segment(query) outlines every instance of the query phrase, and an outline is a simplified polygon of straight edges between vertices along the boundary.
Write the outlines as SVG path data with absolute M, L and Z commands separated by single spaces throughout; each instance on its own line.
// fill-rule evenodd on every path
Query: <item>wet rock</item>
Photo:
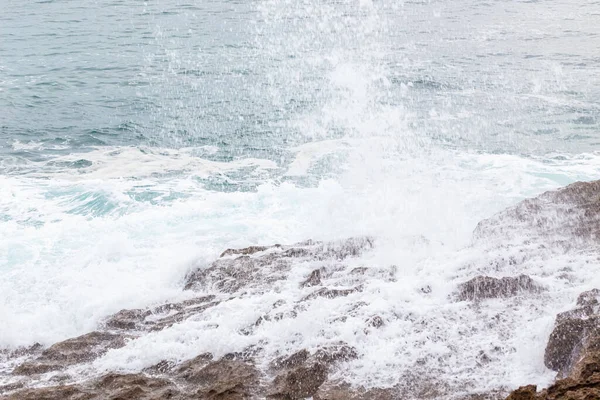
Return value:
M 0 395 L 4 393 L 12 392 L 25 387 L 26 383 L 25 381 L 20 381 L 10 384 L 4 385 L 0 385 Z
M 242 256 L 234 259 L 220 259 L 211 264 L 208 268 L 195 270 L 186 278 L 185 289 L 190 289 L 199 290 L 203 288 L 209 289 L 212 288 L 228 293 L 232 293 L 257 283 L 262 284 L 284 279 L 286 275 L 284 273 L 289 270 L 291 263 L 289 259 L 283 258 L 278 258 L 275 256 L 262 258 L 258 257 Z M 276 271 L 278 272 L 270 275 L 269 271 Z
M 301 301 L 313 300 L 319 297 L 323 297 L 329 299 L 331 299 L 342 296 L 344 297 L 356 292 L 362 291 L 363 288 L 362 285 L 355 287 L 347 289 L 338 289 L 322 288 L 310 294 L 302 299 Z
M 82 390 L 79 386 L 71 385 L 67 385 L 63 386 L 57 386 L 24 390 L 16 392 L 4 398 L 7 400 L 85 400 L 94 399 L 94 394 Z
M 28 375 L 44 373 L 55 370 L 59 370 L 68 366 L 84 362 L 88 362 L 106 353 L 109 349 L 113 349 L 123 347 L 126 343 L 127 336 L 105 332 L 95 331 L 84 335 L 57 343 L 42 352 L 40 356 L 33 360 L 25 362 L 16 368 L 12 373 L 19 375 Z
M 195 381 L 194 376 L 200 372 L 206 365 L 214 359 L 211 353 L 203 353 L 191 359 L 184 362 L 176 369 L 175 376 L 179 377 L 186 381 Z
M 78 385 L 64 385 L 24 390 L 13 393 L 6 399 L 15 400 L 86 400 L 90 399 L 99 400 L 103 399 L 120 400 L 165 400 L 169 399 L 175 400 L 184 398 L 174 384 L 167 379 L 151 377 L 141 374 L 118 374 L 112 373 L 95 380 Z
M 337 363 L 356 359 L 358 356 L 356 349 L 343 343 L 339 343 L 318 349 L 311 355 L 305 348 L 291 355 L 280 357 L 271 362 L 271 369 L 280 372 L 276 377 L 272 384 L 268 394 L 268 398 L 277 399 L 298 399 L 312 396 L 326 380 L 330 369 Z
M 122 330 L 132 332 L 161 330 L 174 324 L 182 321 L 193 315 L 197 315 L 209 308 L 219 304 L 219 301 L 213 301 L 216 297 L 213 295 L 194 298 L 175 303 L 168 303 L 158 306 L 146 309 L 140 309 L 122 310 L 115 314 L 107 318 L 104 322 L 104 328 L 114 330 Z
M 366 321 L 367 327 L 375 328 L 379 328 L 383 326 L 384 324 L 384 320 L 379 316 L 375 316 L 371 317 Z
M 215 361 L 210 354 L 204 354 L 178 365 L 174 361 L 165 360 L 136 374 L 110 374 L 98 379 L 83 379 L 76 385 L 68 385 L 76 378 L 64 375 L 61 381 L 43 381 L 50 387 L 30 389 L 26 385 L 38 385 L 42 378 L 35 376 L 32 380 L 28 376 L 60 370 L 73 365 L 90 362 L 112 349 L 124 346 L 127 340 L 136 338 L 153 331 L 164 329 L 217 305 L 220 301 L 214 296 L 199 296 L 192 299 L 147 308 L 122 310 L 104 320 L 97 331 L 58 343 L 46 349 L 36 348 L 22 356 L 30 358 L 24 362 L 19 358 L 13 358 L 13 364 L 20 363 L 13 373 L 23 375 L 24 388 L 17 386 L 5 387 L 23 398 L 86 398 L 102 399 L 106 398 L 157 399 L 167 398 L 238 399 L 263 397 L 269 394 L 283 398 L 294 398 L 313 392 L 326 380 L 328 371 L 337 364 L 358 357 L 355 348 L 341 344 L 317 349 L 313 354 L 305 350 L 274 362 L 273 372 L 277 375 L 269 392 L 261 383 L 262 376 L 255 364 L 262 350 L 259 346 L 239 352 L 230 353 Z M 323 273 L 337 273 L 346 269 L 339 261 L 358 256 L 374 246 L 371 238 L 354 238 L 345 241 L 327 242 L 308 241 L 290 246 L 253 247 L 237 250 L 226 250 L 221 258 L 206 267 L 194 270 L 186 279 L 185 286 L 189 289 L 204 289 L 237 295 L 243 295 L 251 290 L 271 290 L 273 282 L 287 278 L 292 268 L 299 263 L 314 262 L 315 268 L 303 285 L 307 287 L 322 285 Z M 247 335 L 260 323 L 296 317 L 306 305 L 298 301 L 288 304 L 280 300 L 248 330 Z M 362 290 L 362 286 L 346 286 L 346 288 L 322 288 L 313 292 L 307 299 L 341 297 Z M 17 382 L 17 375 L 6 382 Z
M 309 287 L 321 285 L 321 271 L 319 269 L 312 271 L 312 272 L 308 278 L 301 284 L 301 287 Z
M 526 200 L 479 223 L 474 232 L 474 241 L 490 240 L 495 241 L 502 241 L 506 244 L 519 240 L 535 241 L 566 249 L 584 247 L 597 244 L 600 239 L 600 180 L 591 182 L 578 182 L 555 191 L 549 191 L 535 198 Z
M 558 314 L 554 328 L 549 338 L 545 351 L 544 362 L 547 367 L 558 372 L 560 377 L 570 376 L 581 379 L 581 374 L 590 375 L 590 369 L 594 370 L 597 363 L 596 358 L 600 356 L 600 314 L 596 314 L 597 308 L 593 307 L 597 301 L 596 290 L 581 293 L 577 301 L 579 308 Z
M 600 374 L 595 374 L 588 378 L 580 380 L 569 378 L 558 380 L 548 388 L 536 393 L 535 391 L 536 387 L 533 385 L 522 387 L 512 392 L 505 400 L 593 400 L 600 399 Z
M 162 374 L 173 370 L 176 365 L 176 363 L 172 361 L 164 360 L 163 360 L 158 363 L 152 366 L 146 368 L 142 370 L 142 372 L 152 374 Z
M 362 387 L 353 387 L 346 383 L 338 383 L 336 384 L 326 384 L 322 386 L 314 396 L 314 400 L 396 400 L 402 398 L 396 388 L 376 388 L 366 389 Z
M 273 246 L 251 246 L 246 248 L 238 249 L 228 249 L 223 252 L 220 256 L 221 258 L 226 256 L 235 255 L 251 255 L 256 253 L 265 251 L 271 248 L 281 248 L 281 245 L 277 244 Z
M 600 316 L 597 304 L 598 290 L 594 290 L 582 293 L 577 300 L 577 308 L 557 315 L 556 322 L 547 344 L 544 358 L 545 366 L 558 372 L 558 380 L 550 387 L 536 394 L 535 386 L 529 386 L 520 388 L 511 393 L 507 400 L 585 400 L 600 399 Z
M 15 349 L 0 349 L 0 361 L 26 356 L 34 355 L 41 352 L 43 350 L 43 346 L 39 343 L 34 343 L 32 346 L 19 347 Z
M 538 394 L 537 400 L 593 400 L 600 399 L 600 374 L 596 374 L 586 379 L 578 380 L 569 378 L 560 380 L 558 381 L 547 389 Z
M 576 363 L 586 351 L 592 340 L 597 339 L 599 333 L 598 328 L 599 319 L 595 318 L 583 319 L 585 318 L 568 318 L 556 325 L 550 336 L 545 353 L 544 362 L 547 367 L 551 369 L 559 372 L 560 376 L 568 376 L 572 371 Z
M 457 298 L 459 301 L 472 300 L 470 301 L 494 298 L 511 297 L 523 293 L 533 293 L 541 291 L 543 289 L 538 285 L 527 275 L 521 275 L 516 277 L 504 277 L 500 279 L 486 276 L 479 276 L 459 285 L 458 289 Z
M 181 375 L 185 381 L 200 388 L 196 392 L 200 398 L 215 399 L 247 399 L 251 398 L 256 394 L 260 381 L 260 373 L 253 364 L 241 361 L 220 359 L 222 360 L 209 362 L 203 368 L 195 368 Z
M 328 365 L 329 366 L 335 363 L 340 362 L 345 362 L 353 360 L 358 358 L 358 353 L 356 349 L 344 343 L 332 345 L 317 350 L 314 355 L 315 359 Z
M 328 258 L 332 258 L 338 260 L 343 260 L 350 257 L 358 257 L 366 250 L 371 250 L 374 246 L 374 239 L 370 237 L 361 237 L 357 238 L 352 238 L 339 242 L 331 242 L 322 244 L 323 254 Z
M 501 390 L 492 390 L 492 391 L 481 393 L 468 394 L 468 395 L 457 398 L 456 400 L 504 400 L 506 396 L 505 395 L 505 390 L 499 391 Z
M 107 319 L 105 322 L 106 327 L 110 329 L 131 330 L 140 329 L 142 325 L 145 318 L 151 314 L 151 310 L 135 309 L 129 310 L 122 310 Z
M 584 307 L 594 307 L 600 304 L 600 289 L 594 289 L 581 293 L 578 297 L 577 302 L 577 306 Z
M 276 377 L 273 383 L 273 386 L 267 398 L 274 399 L 285 399 L 283 400 L 302 399 L 312 396 L 327 379 L 327 366 L 322 363 L 315 362 L 306 366 L 299 366 Z
M 368 270 L 368 268 L 366 267 L 355 267 L 357 268 L 353 268 L 350 272 L 351 275 L 364 275 Z
M 290 246 L 253 247 L 239 250 L 228 249 L 223 255 L 240 255 L 235 258 L 221 258 L 205 268 L 199 268 L 191 272 L 186 278 L 185 289 L 192 289 L 196 290 L 212 288 L 228 293 L 233 293 L 249 287 L 263 286 L 286 278 L 293 263 L 302 260 L 322 261 L 327 260 L 342 260 L 352 257 L 357 257 L 374 246 L 373 238 L 353 238 L 342 241 L 328 242 L 315 242 L 309 241 Z M 264 254 L 260 254 L 266 250 L 272 250 Z
M 527 386 L 521 387 L 514 391 L 508 396 L 506 400 L 535 400 L 537 393 L 537 389 L 536 385 L 529 385 Z
M 172 382 L 167 379 L 152 377 L 147 376 L 143 374 L 118 374 L 112 373 L 103 377 L 96 382 L 93 389 L 98 398 L 122 399 L 123 400 L 130 399 L 151 400 L 174 399 L 179 396 L 179 391 Z
M 289 356 L 283 356 L 276 359 L 271 363 L 271 367 L 276 370 L 279 370 L 285 368 L 291 368 L 299 366 L 303 364 L 307 361 L 310 356 L 310 354 L 305 348 Z

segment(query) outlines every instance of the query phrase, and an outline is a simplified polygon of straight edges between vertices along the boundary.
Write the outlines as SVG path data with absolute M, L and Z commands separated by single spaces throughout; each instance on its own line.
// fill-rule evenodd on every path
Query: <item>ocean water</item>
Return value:
M 103 318 L 123 308 L 137 308 L 192 295 L 181 290 L 184 277 L 192 268 L 215 259 L 225 248 L 316 239 L 331 240 L 360 235 L 374 235 L 378 247 L 358 262 L 383 268 L 394 264 L 400 277 L 394 285 L 373 282 L 360 298 L 383 316 L 402 312 L 425 316 L 436 332 L 448 331 L 433 340 L 405 320 L 389 324 L 381 336 L 357 339 L 348 327 L 329 324 L 328 313 L 342 310 L 333 304 L 299 316 L 295 329 L 275 324 L 253 338 L 237 333 L 269 298 L 236 299 L 235 309 L 217 308 L 210 317 L 222 327 L 208 332 L 191 321 L 137 341 L 98 360 L 94 368 L 139 370 L 165 358 L 187 359 L 203 351 L 227 353 L 268 338 L 274 347 L 293 349 L 321 345 L 336 335 L 359 347 L 364 357 L 346 368 L 344 378 L 356 384 L 377 386 L 397 383 L 399 372 L 421 359 L 444 358 L 447 377 L 476 383 L 474 389 L 549 382 L 553 374 L 542 365 L 543 350 L 556 313 L 571 306 L 578 292 L 600 284 L 600 266 L 584 256 L 537 261 L 503 273 L 528 273 L 547 284 L 549 296 L 517 305 L 496 331 L 477 327 L 508 304 L 490 301 L 482 312 L 448 303 L 447 296 L 457 284 L 483 271 L 477 264 L 488 257 L 484 250 L 469 245 L 476 222 L 525 198 L 580 180 L 598 179 L 600 169 L 600 2 L 593 0 L 504 1 L 278 0 L 236 1 L 214 0 L 109 1 L 101 0 L 19 2 L 0 0 L 0 218 L 0 348 L 51 343 L 93 330 Z M 511 347 L 478 372 L 460 366 L 472 364 L 480 349 L 500 341 Z M 557 277 L 566 262 L 575 276 L 569 284 Z M 412 293 L 426 283 L 435 289 L 429 299 Z M 469 343 L 454 325 L 473 325 Z

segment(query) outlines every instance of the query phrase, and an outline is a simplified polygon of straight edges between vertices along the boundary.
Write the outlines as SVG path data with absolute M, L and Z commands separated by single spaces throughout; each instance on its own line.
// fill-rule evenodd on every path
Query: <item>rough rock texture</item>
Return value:
M 318 269 L 313 271 L 312 272 L 308 278 L 300 285 L 303 287 L 309 287 L 321 285 L 321 270 Z
M 38 400 L 43 399 L 52 400 L 123 399 L 155 400 L 172 399 L 205 399 L 238 400 L 256 398 L 261 375 L 254 365 L 240 361 L 222 359 L 218 361 L 210 361 L 203 355 L 187 362 L 179 368 L 161 376 L 152 376 L 145 374 L 122 374 L 110 373 L 99 378 L 75 385 L 63 385 L 17 391 L 3 398 L 13 400 Z
M 306 366 L 302 365 L 292 369 L 276 377 L 273 383 L 273 388 L 267 397 L 277 399 L 300 399 L 312 396 L 325 381 L 327 378 L 327 367 L 322 363 L 317 362 Z
M 39 374 L 55 370 L 59 370 L 72 365 L 90 361 L 100 356 L 105 353 L 110 349 L 122 347 L 126 344 L 126 337 L 122 335 L 95 331 L 84 335 L 57 343 L 42 352 L 40 356 L 33 360 L 24 363 L 17 367 L 13 372 L 14 374 L 23 375 Z
M 323 297 L 328 299 L 332 299 L 337 297 L 344 296 L 344 297 L 355 292 L 361 291 L 364 288 L 361 286 L 345 289 L 339 289 L 321 288 L 307 296 L 301 301 L 303 301 L 315 299 L 319 297 Z
M 264 398 L 268 395 L 275 398 L 299 398 L 311 395 L 326 381 L 329 373 L 339 363 L 352 360 L 358 357 L 356 350 L 342 343 L 280 357 L 270 361 L 270 371 L 267 375 L 257 365 L 265 365 L 261 345 L 250 346 L 242 351 L 227 354 L 216 361 L 210 353 L 204 353 L 182 363 L 167 359 L 136 374 L 110 374 L 99 376 L 92 373 L 89 379 L 83 381 L 72 374 L 70 367 L 91 362 L 112 349 L 117 349 L 144 335 L 168 328 L 191 317 L 198 316 L 216 306 L 244 294 L 248 290 L 270 290 L 269 284 L 275 281 L 287 279 L 292 268 L 303 263 L 315 263 L 321 266 L 297 282 L 302 294 L 293 301 L 279 300 L 249 328 L 239 333 L 247 334 L 266 321 L 276 321 L 295 318 L 308 301 L 325 301 L 360 291 L 364 287 L 352 285 L 356 278 L 344 281 L 349 285 L 339 288 L 335 283 L 318 289 L 334 274 L 345 270 L 341 262 L 372 248 L 374 242 L 369 238 L 355 238 L 344 241 L 327 243 L 309 241 L 291 246 L 252 247 L 238 250 L 230 249 L 224 252 L 221 258 L 205 268 L 198 268 L 187 277 L 186 288 L 218 292 L 222 295 L 202 295 L 187 300 L 141 309 L 124 309 L 105 319 L 96 331 L 57 343 L 45 349 L 40 345 L 1 354 L 3 360 L 9 358 L 16 368 L 9 370 L 14 378 L 0 388 L 0 397 L 4 394 L 13 399 L 230 399 Z M 368 326 L 375 327 L 381 323 L 376 317 Z
M 458 286 L 457 299 L 461 301 L 470 300 L 477 300 L 515 296 L 521 293 L 534 292 L 538 292 L 542 290 L 540 286 L 535 283 L 529 276 L 523 275 L 515 277 L 504 277 L 500 279 L 486 276 L 478 276 Z
M 5 397 L 8 400 L 96 400 L 105 399 L 122 400 L 129 399 L 148 400 L 181 399 L 185 398 L 171 382 L 165 379 L 149 377 L 142 374 L 116 374 L 112 373 L 81 385 L 64 385 L 19 391 Z
M 600 315 L 598 308 L 598 290 L 581 293 L 577 302 L 580 307 L 557 315 L 556 322 L 546 347 L 544 362 L 547 367 L 558 372 L 560 377 L 574 376 L 578 378 L 583 376 L 576 376 L 585 373 L 581 370 L 590 368 L 586 363 L 593 362 L 600 354 Z M 590 376 L 588 371 L 585 377 Z
M 224 359 L 214 362 L 210 362 L 202 368 L 194 368 L 183 373 L 182 377 L 189 383 L 199 388 L 195 391 L 199 398 L 230 399 L 242 399 L 251 398 L 255 394 L 259 384 L 260 373 L 254 365 L 241 361 Z
M 279 372 L 272 383 L 268 394 L 268 398 L 277 399 L 301 399 L 313 396 L 321 386 L 327 379 L 329 371 L 336 363 L 356 359 L 358 355 L 355 349 L 344 344 L 340 344 L 319 349 L 312 355 L 306 350 L 302 350 L 286 357 L 281 357 L 275 360 L 271 363 L 272 369 Z
M 208 295 L 195 298 L 176 303 L 169 303 L 147 309 L 142 309 L 122 310 L 105 320 L 104 327 L 108 329 L 128 331 L 154 331 L 161 330 L 174 324 L 182 321 L 220 303 L 219 301 L 215 301 L 215 295 Z
M 397 388 L 384 388 L 366 389 L 362 387 L 353 387 L 345 383 L 339 383 L 341 384 L 325 385 L 313 396 L 314 400 L 396 400 L 400 398 Z
M 547 367 L 558 372 L 558 380 L 551 386 L 538 393 L 535 386 L 531 385 L 519 388 L 511 393 L 507 400 L 591 400 L 600 399 L 600 311 L 599 307 L 600 291 L 596 289 L 582 293 L 577 300 L 577 308 L 557 315 L 555 325 L 548 342 L 545 353 L 544 361 Z
M 302 258 L 308 260 L 334 260 L 341 261 L 351 257 L 355 257 L 372 248 L 374 243 L 372 238 L 353 238 L 340 242 L 329 242 L 331 243 L 309 241 L 291 246 L 252 247 L 240 250 L 228 250 L 224 252 L 221 258 L 205 268 L 198 268 L 188 275 L 185 285 L 186 289 L 214 288 L 227 293 L 234 293 L 258 282 L 270 284 L 276 281 L 285 279 L 296 258 Z M 321 276 L 312 278 L 315 285 Z M 250 256 L 256 253 L 265 253 L 260 256 Z
M 502 241 L 508 244 L 526 236 L 529 241 L 538 241 L 549 245 L 567 248 L 586 246 L 597 244 L 600 239 L 600 180 L 591 182 L 578 182 L 555 191 L 550 191 L 532 199 L 528 199 L 479 223 L 474 232 L 474 239 L 478 241 L 487 240 Z

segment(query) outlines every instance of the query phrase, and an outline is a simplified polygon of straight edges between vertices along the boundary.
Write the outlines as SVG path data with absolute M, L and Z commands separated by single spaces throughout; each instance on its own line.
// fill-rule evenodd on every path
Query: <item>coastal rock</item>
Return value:
M 599 291 L 596 289 L 582 293 L 577 299 L 577 308 L 557 315 L 556 322 L 547 344 L 544 359 L 545 365 L 549 368 L 558 372 L 558 379 L 554 384 L 540 392 L 536 392 L 536 387 L 532 385 L 520 388 L 512 392 L 506 400 L 585 400 L 600 399 L 600 316 L 598 302 Z
M 518 388 L 514 391 L 508 396 L 506 400 L 536 400 L 537 396 L 537 389 L 536 385 L 529 385 Z
M 370 318 L 366 321 L 367 327 L 374 328 L 379 328 L 383 326 L 385 324 L 383 319 L 379 316 L 378 317 L 377 315 Z
M 90 391 L 95 398 L 120 399 L 159 400 L 168 399 L 174 399 L 180 397 L 180 392 L 173 383 L 167 379 L 147 376 L 143 374 L 119 374 L 111 373 L 96 381 L 94 386 Z
M 374 243 L 373 239 L 368 237 L 352 238 L 343 241 L 327 242 L 317 242 L 309 241 L 290 246 L 252 247 L 239 250 L 230 249 L 225 251 L 222 258 L 205 267 L 195 269 L 186 277 L 185 289 L 201 290 L 203 288 L 214 288 L 226 293 L 234 293 L 242 289 L 261 286 L 286 279 L 294 261 L 301 259 L 315 261 L 332 260 L 339 261 L 352 257 L 356 257 L 373 247 Z M 234 258 L 224 257 L 240 255 Z
M 293 399 L 303 399 L 312 396 L 325 381 L 328 373 L 327 366 L 323 363 L 316 362 L 306 365 L 302 365 L 285 372 L 277 376 L 273 382 L 273 386 L 267 398 L 284 400 Z
M 89 400 L 94 399 L 95 396 L 91 393 L 82 390 L 79 386 L 71 385 L 66 385 L 64 386 L 54 386 L 42 388 L 28 389 L 16 392 L 3 398 L 6 400 Z
M 493 298 L 511 297 L 523 293 L 533 293 L 541 291 L 541 287 L 534 282 L 528 275 L 521 275 L 516 277 L 504 277 L 499 279 L 487 276 L 478 276 L 464 283 L 460 284 L 458 288 L 457 299 L 461 301 L 469 300 L 474 301 Z
M 212 361 L 202 367 L 188 367 L 184 373 L 180 375 L 186 382 L 198 388 L 196 392 L 199 398 L 214 399 L 250 399 L 256 392 L 260 382 L 260 373 L 253 364 L 241 361 L 222 359 L 218 361 Z
M 577 303 L 580 307 L 557 315 L 554 328 L 549 338 L 545 351 L 544 362 L 547 367 L 558 372 L 559 378 L 572 377 L 576 379 L 585 378 L 591 374 L 590 369 L 594 369 L 600 352 L 600 315 L 596 306 L 598 299 L 597 290 L 582 293 L 579 297 Z
M 323 385 L 314 396 L 314 400 L 396 400 L 401 398 L 396 388 L 378 388 L 366 389 L 362 387 L 353 387 L 346 383 L 339 383 L 337 384 L 331 384 Z
M 100 400 L 106 399 L 121 400 L 180 400 L 205 399 L 238 400 L 255 398 L 260 379 L 260 374 L 254 366 L 246 362 L 228 360 L 210 361 L 206 355 L 201 355 L 185 363 L 177 370 L 162 376 L 152 376 L 141 373 L 137 374 L 126 374 L 110 373 L 99 378 L 76 385 L 63 385 L 21 390 L 17 391 L 6 397 L 6 400 Z
M 326 347 L 321 348 L 311 354 L 305 349 L 299 351 L 289 356 L 280 357 L 274 360 L 271 364 L 272 369 L 280 372 L 273 381 L 268 397 L 274 399 L 300 399 L 313 396 L 324 382 L 326 381 L 330 370 L 336 363 L 353 360 L 358 357 L 357 350 L 343 343 L 340 343 Z
M 197 315 L 209 308 L 219 304 L 214 295 L 193 298 L 175 303 L 168 303 L 147 309 L 140 309 L 122 310 L 115 314 L 107 318 L 104 322 L 104 327 L 111 330 L 122 330 L 134 333 L 144 331 L 154 331 L 161 330 L 174 324 L 182 321 L 193 315 Z
M 22 375 L 40 374 L 55 370 L 59 370 L 72 365 L 90 361 L 104 354 L 110 349 L 122 347 L 126 344 L 127 337 L 123 335 L 104 332 L 95 331 L 84 335 L 57 343 L 42 352 L 41 355 L 33 360 L 25 362 L 13 370 L 13 374 Z
M 301 300 L 303 301 L 315 299 L 321 297 L 331 299 L 342 296 L 344 297 L 356 292 L 362 291 L 363 287 L 361 286 L 356 286 L 356 287 L 345 289 L 338 289 L 322 288 L 310 294 Z
M 507 245 L 519 241 L 537 242 L 549 246 L 559 247 L 564 250 L 595 245 L 600 241 L 600 180 L 590 182 L 577 182 L 560 189 L 544 193 L 537 197 L 525 200 L 513 207 L 507 209 L 479 223 L 476 228 L 473 235 L 476 242 L 491 240 L 496 242 L 500 241 Z
M 246 248 L 238 249 L 228 249 L 223 252 L 220 256 L 220 258 L 233 255 L 251 255 L 256 253 L 265 251 L 269 249 L 276 248 L 281 248 L 281 245 L 277 244 L 273 246 L 251 246 Z
M 312 271 L 312 272 L 308 278 L 300 285 L 303 287 L 309 287 L 316 286 L 321 284 L 321 271 L 319 269 Z

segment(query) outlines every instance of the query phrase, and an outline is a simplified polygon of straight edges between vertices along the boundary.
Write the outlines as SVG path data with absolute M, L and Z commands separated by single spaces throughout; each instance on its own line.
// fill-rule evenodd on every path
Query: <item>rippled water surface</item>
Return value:
M 388 128 L 392 136 L 412 134 L 420 145 L 430 140 L 441 145 L 523 153 L 542 153 L 550 151 L 590 151 L 598 149 L 600 78 L 597 65 L 600 61 L 600 5 L 595 1 L 566 2 L 494 1 L 489 2 L 401 1 L 195 1 L 62 1 L 20 2 L 5 0 L 0 21 L 0 104 L 3 154 L 36 158 L 63 148 L 69 151 L 103 145 L 145 145 L 167 147 L 216 145 L 220 159 L 256 155 L 279 158 L 290 145 L 313 140 L 315 136 L 330 138 L 357 134 L 359 121 L 371 117 L 379 121 L 379 134 Z M 401 129 L 383 110 L 390 108 L 406 123 Z M 36 151 L 12 148 L 15 142 L 40 144 Z M 345 108 L 351 116 L 331 107 Z

